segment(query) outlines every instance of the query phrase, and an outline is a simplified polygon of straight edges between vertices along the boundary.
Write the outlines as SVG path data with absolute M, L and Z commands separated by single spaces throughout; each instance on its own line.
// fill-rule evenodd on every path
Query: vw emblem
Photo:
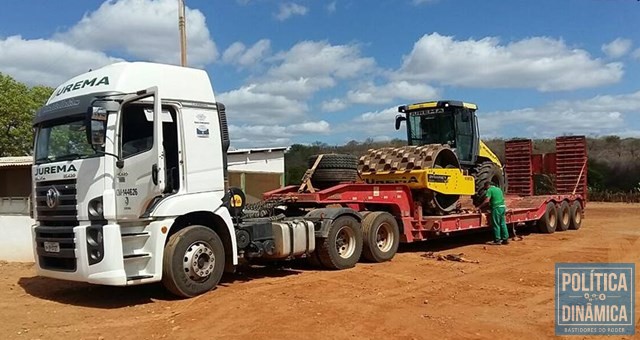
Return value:
M 54 187 L 52 187 L 47 191 L 46 196 L 46 203 L 49 208 L 55 208 L 59 203 L 59 198 L 60 194 L 58 190 Z

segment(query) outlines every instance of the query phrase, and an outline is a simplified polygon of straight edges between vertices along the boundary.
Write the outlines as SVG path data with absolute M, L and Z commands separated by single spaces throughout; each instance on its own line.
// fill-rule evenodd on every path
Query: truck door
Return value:
M 163 146 L 163 116 L 161 108 L 161 102 L 157 88 L 150 88 L 129 97 L 124 100 L 121 106 L 118 125 L 119 155 L 123 161 L 122 168 L 115 168 L 116 212 L 119 219 L 138 219 L 152 203 L 156 199 L 161 197 L 166 185 L 165 178 L 165 152 Z

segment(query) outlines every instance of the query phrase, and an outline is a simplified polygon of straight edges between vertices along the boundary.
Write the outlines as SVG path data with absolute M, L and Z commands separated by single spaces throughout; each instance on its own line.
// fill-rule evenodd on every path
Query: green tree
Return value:
M 21 156 L 31 154 L 33 139 L 32 121 L 36 110 L 44 104 L 54 90 L 50 87 L 40 86 L 29 87 L 26 85 L 15 80 L 10 76 L 0 73 L 0 157 L 11 156 Z

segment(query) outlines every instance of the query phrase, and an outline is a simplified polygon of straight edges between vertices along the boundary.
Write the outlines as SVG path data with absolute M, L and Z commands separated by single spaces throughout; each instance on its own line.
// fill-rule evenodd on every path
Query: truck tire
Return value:
M 216 287 L 222 276 L 225 266 L 225 255 L 222 240 L 211 228 L 199 225 L 193 225 L 180 230 L 171 236 L 164 249 L 162 281 L 165 288 L 175 295 L 182 297 L 191 297 L 202 294 Z
M 484 161 L 476 165 L 471 172 L 475 180 L 475 187 L 476 193 L 471 197 L 475 206 L 479 206 L 484 201 L 486 192 L 483 185 L 488 182 L 492 182 L 502 189 L 503 192 L 506 192 L 506 188 L 505 179 L 501 168 L 496 164 L 490 161 Z
M 331 187 L 336 185 L 342 182 L 355 182 L 357 178 L 357 170 L 351 169 L 317 169 L 314 173 L 311 179 L 313 186 L 322 189 Z
M 353 216 L 343 215 L 334 220 L 329 230 L 328 237 L 323 239 L 316 250 L 321 263 L 326 268 L 334 270 L 345 269 L 354 267 L 361 255 L 363 246 L 363 240 L 361 227 L 359 222 Z
M 544 233 L 554 233 L 556 229 L 558 220 L 556 206 L 554 202 L 549 202 L 546 207 L 545 212 L 538 222 L 538 228 L 539 232 Z
M 581 203 L 578 201 L 574 201 L 571 205 L 570 211 L 570 215 L 571 221 L 569 227 L 569 229 L 576 230 L 580 229 L 582 221 L 582 214 L 583 212 Z
M 565 231 L 569 229 L 570 224 L 571 220 L 570 207 L 568 202 L 563 200 L 559 207 L 558 211 L 558 215 L 557 230 L 560 231 Z
M 316 169 L 350 169 L 357 170 L 358 160 L 356 156 L 348 154 L 324 154 L 321 160 Z M 310 169 L 314 164 L 316 160 L 319 155 L 312 155 L 308 160 L 308 168 Z
M 390 214 L 386 212 L 372 212 L 363 218 L 362 222 L 363 240 L 363 257 L 369 261 L 378 263 L 391 260 L 396 254 L 399 244 L 399 228 L 396 219 Z

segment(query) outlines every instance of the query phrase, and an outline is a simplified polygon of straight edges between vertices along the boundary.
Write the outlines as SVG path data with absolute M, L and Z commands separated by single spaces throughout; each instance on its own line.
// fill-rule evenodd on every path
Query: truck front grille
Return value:
M 65 180 L 42 182 L 37 183 L 35 191 L 37 219 L 39 226 L 35 228 L 37 248 L 40 266 L 44 269 L 67 271 L 75 271 L 77 267 L 75 253 L 75 240 L 73 228 L 78 225 L 77 212 L 77 202 L 76 179 Z M 45 250 L 45 242 L 58 245 L 59 252 Z

